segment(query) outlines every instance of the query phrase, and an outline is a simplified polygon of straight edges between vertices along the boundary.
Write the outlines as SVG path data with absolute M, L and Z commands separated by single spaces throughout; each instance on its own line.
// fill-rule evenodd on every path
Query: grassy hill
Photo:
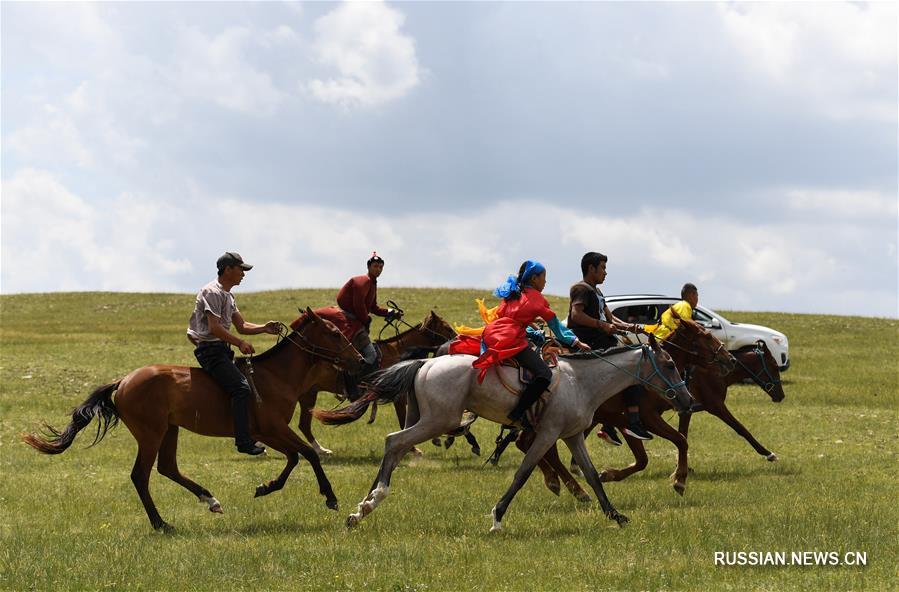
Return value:
M 34 430 L 43 419 L 58 427 L 94 387 L 150 363 L 195 364 L 184 330 L 195 298 L 189 294 L 81 293 L 1 296 L 0 309 L 0 589 L 170 589 L 587 590 L 626 589 L 745 590 L 894 589 L 896 580 L 899 437 L 896 427 L 899 322 L 866 318 L 721 311 L 733 320 L 768 325 L 789 335 L 793 367 L 784 375 L 786 400 L 776 406 L 754 385 L 731 387 L 730 408 L 756 436 L 782 459 L 769 464 L 721 422 L 703 413 L 693 420 L 690 435 L 692 472 L 684 498 L 675 495 L 667 478 L 674 468 L 675 449 L 659 439 L 649 444 L 650 468 L 626 481 L 605 486 L 611 500 L 632 522 L 621 530 L 605 519 L 597 505 L 582 506 L 569 496 L 553 497 L 536 474 L 518 495 L 504 521 L 505 533 L 489 536 L 489 510 L 509 484 L 522 455 L 508 450 L 498 467 L 487 467 L 460 441 L 448 451 L 423 444 L 424 458 L 407 458 L 395 474 L 390 496 L 372 517 L 352 532 L 343 528 L 344 517 L 364 495 L 377 469 L 385 434 L 396 429 L 396 418 L 384 409 L 373 426 L 359 423 L 337 429 L 314 425 L 319 440 L 336 452 L 323 463 L 342 505 L 338 513 L 326 511 L 307 464 L 302 461 L 281 493 L 253 500 L 254 487 L 281 471 L 284 458 L 274 452 L 259 460 L 235 454 L 231 440 L 205 438 L 182 431 L 178 460 L 183 472 L 209 488 L 224 505 L 225 515 L 212 515 L 187 492 L 154 472 L 150 487 L 162 516 L 178 529 L 171 537 L 152 532 L 129 477 L 137 445 L 123 426 L 89 450 L 90 427 L 67 453 L 57 457 L 42 457 L 19 441 L 21 432 Z M 479 320 L 472 299 L 486 295 L 478 290 L 381 289 L 381 300 L 396 299 L 414 324 L 431 309 L 450 321 L 472 324 Z M 868 566 L 714 566 L 715 551 L 807 551 L 866 552 Z M 285 290 L 238 294 L 238 304 L 248 321 L 293 320 L 298 307 L 328 305 L 336 290 Z M 629 465 L 629 451 L 605 447 L 594 437 L 587 444 L 598 467 Z M 474 431 L 488 454 L 497 426 L 479 421 Z M 259 350 L 274 343 L 271 335 L 251 338 Z M 549 298 L 558 312 L 567 308 L 565 299 Z M 320 396 L 320 405 L 334 405 L 331 395 Z

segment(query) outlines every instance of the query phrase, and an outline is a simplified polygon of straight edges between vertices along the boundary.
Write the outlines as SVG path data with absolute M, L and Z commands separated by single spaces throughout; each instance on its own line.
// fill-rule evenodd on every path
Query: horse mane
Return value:
M 602 350 L 581 351 L 572 353 L 560 354 L 558 358 L 579 360 L 586 359 L 594 359 L 600 357 L 606 357 L 608 356 L 635 350 L 640 348 L 643 346 L 629 345 L 622 345 L 620 346 L 615 346 Z

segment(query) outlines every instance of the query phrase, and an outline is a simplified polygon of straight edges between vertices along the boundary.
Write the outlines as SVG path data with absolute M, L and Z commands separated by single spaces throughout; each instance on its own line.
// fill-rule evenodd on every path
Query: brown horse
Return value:
M 71 423 L 61 432 L 46 425 L 47 434 L 22 435 L 25 442 L 44 454 L 59 454 L 69 448 L 76 436 L 94 417 L 98 417 L 97 443 L 121 418 L 138 443 L 138 454 L 130 476 L 154 529 L 172 530 L 158 512 L 149 492 L 149 476 L 158 457 L 158 471 L 207 503 L 211 512 L 222 513 L 221 505 L 208 490 L 183 475 L 178 468 L 176 458 L 179 426 L 201 435 L 224 437 L 233 436 L 233 422 L 229 397 L 203 369 L 165 365 L 140 367 L 116 382 L 99 387 L 73 411 Z M 273 347 L 259 356 L 237 362 L 246 369 L 255 398 L 251 411 L 251 436 L 287 456 L 287 465 L 276 479 L 256 487 L 256 497 L 280 490 L 302 455 L 311 465 L 328 508 L 337 510 L 337 500 L 315 451 L 290 429 L 289 423 L 297 403 L 297 397 L 337 364 L 355 372 L 363 359 L 334 325 L 320 318 L 308 308 L 302 322 Z
M 441 345 L 455 337 L 456 333 L 452 326 L 432 310 L 428 314 L 422 322 L 415 326 L 408 325 L 408 330 L 401 332 L 397 329 L 395 335 L 385 339 L 379 339 L 374 342 L 381 352 L 381 367 L 386 368 L 402 360 L 426 356 L 436 350 Z M 311 431 L 312 409 L 316 406 L 318 391 L 324 391 L 343 394 L 345 387 L 341 373 L 336 371 L 323 373 L 319 381 L 312 385 L 310 389 L 301 394 L 299 400 L 300 408 L 299 429 L 307 440 L 320 455 L 331 455 L 332 451 L 320 445 Z M 393 402 L 401 429 L 405 424 L 406 406 L 405 399 Z M 391 325 L 396 329 L 396 324 Z
M 667 341 L 661 342 L 672 358 L 681 372 L 688 367 L 713 375 L 724 375 L 734 370 L 736 361 L 716 337 L 692 321 L 683 321 L 680 328 L 671 335 Z M 646 389 L 644 399 L 640 405 L 641 420 L 647 430 L 672 442 L 678 449 L 677 467 L 672 476 L 674 490 L 682 495 L 685 490 L 688 473 L 688 446 L 686 436 L 678 432 L 662 418 L 661 413 L 672 408 L 669 402 L 656 392 Z M 544 481 L 547 487 L 556 494 L 560 492 L 559 479 L 564 483 L 571 493 L 581 501 L 589 501 L 589 496 L 581 487 L 558 457 L 557 449 L 552 447 L 539 466 L 544 475 Z M 617 394 L 597 409 L 590 427 L 585 433 L 585 438 L 599 422 L 623 429 L 626 425 L 626 407 L 622 394 Z M 641 440 L 625 437 L 635 456 L 635 463 L 623 469 L 606 469 L 601 475 L 604 481 L 618 481 L 645 468 L 647 461 L 646 453 Z M 529 447 L 529 436 L 526 432 L 515 444 L 524 451 Z M 690 414 L 681 414 L 681 421 Z M 693 382 L 691 378 L 691 394 Z

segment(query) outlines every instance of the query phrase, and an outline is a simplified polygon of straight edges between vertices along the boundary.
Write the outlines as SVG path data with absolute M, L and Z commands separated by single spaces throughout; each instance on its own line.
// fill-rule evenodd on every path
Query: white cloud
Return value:
M 315 98 L 327 103 L 369 106 L 380 104 L 402 97 L 419 84 L 421 75 L 413 38 L 400 32 L 405 16 L 381 2 L 347 2 L 316 21 L 314 50 L 322 64 L 337 69 L 337 76 L 325 79 L 314 79 L 306 86 Z
M 897 199 L 896 195 L 890 196 L 874 191 L 862 191 L 797 189 L 786 191 L 786 204 L 791 210 L 817 216 L 824 215 L 850 218 L 855 219 L 878 219 L 897 216 Z
M 765 75 L 769 82 L 783 92 L 803 99 L 810 107 L 836 119 L 869 119 L 895 122 L 897 118 L 895 77 L 896 63 L 896 2 L 853 3 L 847 2 L 804 3 L 800 2 L 758 2 L 754 3 L 722 3 L 717 5 L 718 13 L 737 50 L 743 54 L 749 66 Z
M 49 173 L 26 168 L 2 183 L 2 288 L 4 292 L 23 292 L 53 290 L 127 290 L 156 291 L 176 288 L 178 275 L 191 270 L 190 261 L 172 254 L 173 245 L 154 240 L 154 235 L 173 227 L 171 220 L 178 220 L 181 213 L 169 206 L 163 218 L 161 206 L 132 196 L 123 196 L 104 207 L 70 191 Z
M 247 59 L 245 54 L 256 41 L 259 32 L 245 27 L 230 27 L 210 38 L 197 28 L 186 28 L 181 31 L 178 68 L 178 84 L 180 91 L 189 97 L 210 101 L 226 108 L 252 115 L 270 115 L 285 98 L 285 94 L 276 87 L 269 74 L 253 66 Z M 286 27 L 278 27 L 268 39 L 264 35 L 259 38 L 265 40 L 291 41 L 292 37 Z

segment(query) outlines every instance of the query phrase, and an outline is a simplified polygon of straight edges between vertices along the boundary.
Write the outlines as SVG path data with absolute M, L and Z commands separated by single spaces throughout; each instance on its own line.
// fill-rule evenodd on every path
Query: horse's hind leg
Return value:
M 413 425 L 418 421 L 417 412 L 414 418 L 410 417 L 407 417 L 407 396 L 404 395 L 394 400 L 393 404 L 397 418 L 400 430 L 411 427 L 410 423 Z M 423 456 L 424 452 L 416 446 L 411 447 L 412 453 L 416 456 Z
M 599 476 L 588 454 L 584 440 L 583 434 L 579 433 L 564 440 L 584 474 L 588 482 L 594 490 L 604 512 L 608 518 L 614 520 L 621 526 L 628 522 L 628 518 L 616 510 L 608 499 L 605 493 Z
M 211 512 L 222 513 L 223 511 L 220 503 L 208 490 L 184 476 L 179 470 L 176 457 L 179 428 L 175 425 L 170 425 L 162 441 L 158 454 L 157 470 L 163 475 L 185 488 L 198 497 L 200 501 L 207 504 Z
M 378 473 L 368 494 L 357 506 L 357 511 L 347 516 L 346 525 L 351 527 L 356 525 L 376 508 L 388 495 L 392 473 L 406 453 L 413 449 L 416 444 L 426 441 L 438 435 L 445 433 L 460 423 L 461 411 L 456 417 L 450 416 L 438 422 L 419 421 L 414 425 L 406 429 L 389 434 L 385 441 L 385 452 Z
M 149 479 L 154 462 L 157 457 L 163 435 L 162 433 L 152 433 L 139 437 L 135 434 L 138 444 L 138 453 L 131 474 L 131 479 L 143 504 L 152 526 L 156 530 L 171 531 L 172 527 L 163 520 L 157 510 L 149 491 Z
M 688 472 L 688 442 L 685 436 L 664 421 L 658 413 L 650 409 L 640 415 L 645 427 L 650 431 L 673 443 L 678 451 L 676 471 L 672 474 L 673 486 L 674 490 L 680 495 L 684 494 Z

